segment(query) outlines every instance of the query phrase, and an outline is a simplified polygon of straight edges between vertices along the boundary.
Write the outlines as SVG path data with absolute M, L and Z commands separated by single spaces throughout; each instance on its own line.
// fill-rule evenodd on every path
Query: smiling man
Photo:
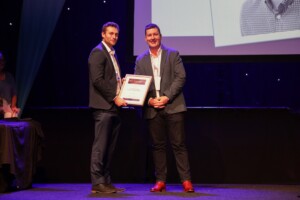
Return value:
M 147 120 L 148 130 L 151 136 L 153 144 L 153 155 L 156 179 L 156 183 L 150 191 L 153 192 L 161 192 L 166 190 L 167 165 L 166 150 L 167 140 L 169 139 L 175 156 L 177 168 L 183 186 L 184 192 L 195 192 L 191 182 L 190 168 L 188 158 L 188 153 L 185 143 L 184 120 L 184 114 L 187 109 L 182 91 L 186 79 L 186 75 L 184 67 L 178 51 L 166 47 L 161 44 L 162 36 L 159 27 L 155 24 L 148 24 L 145 28 L 145 40 L 150 49 L 136 58 L 135 74 L 153 76 L 154 81 L 150 86 L 149 91 L 147 95 L 146 102 L 143 109 L 144 113 L 144 118 Z
M 91 52 L 88 60 L 89 72 L 89 106 L 92 110 L 95 123 L 95 131 L 94 140 L 92 148 L 91 161 L 91 167 L 92 193 L 112 193 L 121 192 L 125 189 L 115 187 L 111 182 L 111 178 L 109 169 L 119 132 L 121 124 L 119 113 L 120 107 L 127 105 L 125 101 L 118 96 L 121 85 L 121 77 L 119 65 L 114 48 L 118 40 L 119 34 L 119 25 L 113 22 L 108 22 L 103 25 L 101 34 L 102 38 L 102 42 L 95 47 Z

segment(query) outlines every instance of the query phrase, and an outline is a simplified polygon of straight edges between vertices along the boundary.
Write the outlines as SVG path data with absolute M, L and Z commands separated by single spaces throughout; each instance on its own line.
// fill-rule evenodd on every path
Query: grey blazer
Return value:
M 169 102 L 164 109 L 169 114 L 187 111 L 184 98 L 182 91 L 185 81 L 186 75 L 183 63 L 178 51 L 166 47 L 162 45 L 162 51 L 160 71 L 161 81 L 160 96 L 166 96 L 169 98 Z M 146 75 L 153 76 L 153 72 L 152 68 L 150 54 L 148 49 L 147 51 L 137 57 L 135 65 L 135 74 L 140 75 Z M 144 112 L 144 117 L 147 119 L 151 119 L 155 117 L 157 113 L 157 109 L 152 107 L 148 106 L 148 101 L 150 97 L 156 97 L 154 81 L 152 81 L 143 108 Z
M 115 106 L 113 99 L 115 98 L 116 94 L 117 83 L 115 70 L 110 56 L 105 46 L 101 43 L 96 46 L 91 52 L 89 56 L 88 62 L 89 70 L 89 107 L 97 109 L 112 110 L 116 110 Z

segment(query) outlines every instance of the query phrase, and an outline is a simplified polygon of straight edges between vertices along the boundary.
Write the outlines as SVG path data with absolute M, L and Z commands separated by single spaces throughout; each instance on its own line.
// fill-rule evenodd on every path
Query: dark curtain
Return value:
M 21 17 L 20 32 L 19 39 L 18 54 L 16 72 L 16 76 L 18 91 L 18 104 L 22 111 L 24 107 L 31 88 L 41 63 L 51 37 L 64 4 L 65 0 L 23 0 L 23 5 Z

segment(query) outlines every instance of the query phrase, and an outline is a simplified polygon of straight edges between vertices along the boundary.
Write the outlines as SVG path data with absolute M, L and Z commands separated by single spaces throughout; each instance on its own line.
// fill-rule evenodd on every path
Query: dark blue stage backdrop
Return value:
M 123 74 L 134 72 L 135 57 L 133 53 L 134 19 L 134 0 L 119 1 L 115 0 L 90 0 L 86 1 L 74 0 L 66 0 L 49 43 L 42 58 L 40 66 L 26 102 L 25 107 L 61 107 L 84 107 L 88 105 L 88 75 L 87 60 L 91 49 L 101 41 L 101 25 L 108 21 L 116 21 L 120 26 L 120 37 L 116 48 Z M 187 81 L 184 89 L 187 105 L 191 107 L 288 107 L 296 111 L 300 109 L 300 70 L 299 66 L 300 60 L 298 55 L 238 55 L 217 56 L 211 55 L 198 55 L 188 56 L 184 55 L 183 59 L 187 74 Z M 9 58 L 8 63 L 11 70 L 15 72 L 19 38 L 19 28 L 21 20 L 22 1 L 13 0 L 8 2 L 1 1 L 0 9 L 1 21 L 1 37 L 0 49 L 7 53 Z M 33 52 L 28 50 L 25 55 L 34 58 Z

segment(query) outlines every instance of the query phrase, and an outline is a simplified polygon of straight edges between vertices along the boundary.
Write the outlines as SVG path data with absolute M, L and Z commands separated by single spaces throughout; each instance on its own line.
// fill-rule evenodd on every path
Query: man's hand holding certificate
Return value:
M 121 88 L 120 94 L 119 96 L 125 100 L 128 105 L 132 105 L 143 106 L 152 78 L 152 76 L 136 75 L 127 74 Z

